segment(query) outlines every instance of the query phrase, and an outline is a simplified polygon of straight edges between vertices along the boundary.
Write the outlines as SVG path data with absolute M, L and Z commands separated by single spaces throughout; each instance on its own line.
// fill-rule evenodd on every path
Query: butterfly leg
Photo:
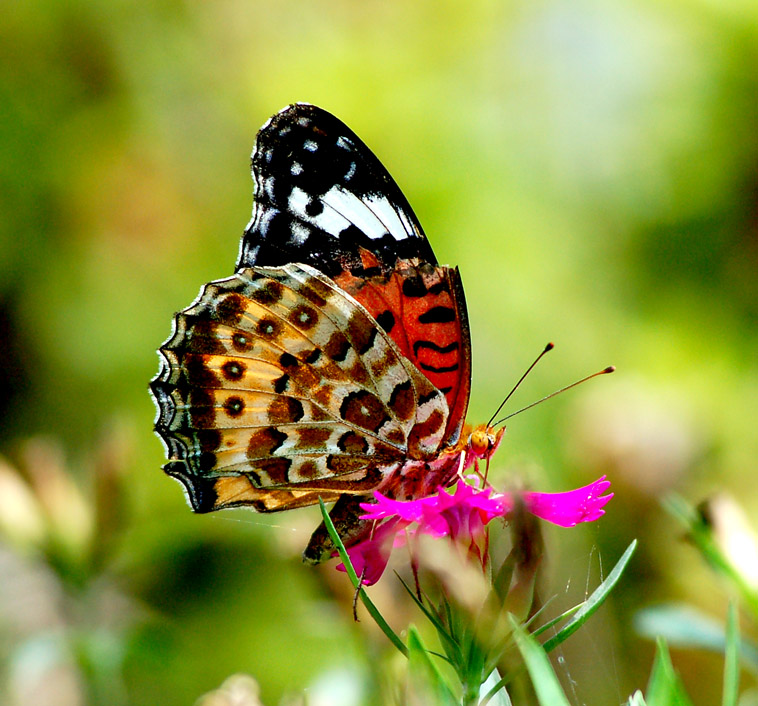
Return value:
M 481 472 L 479 464 L 479 459 L 474 459 L 474 474 L 482 481 L 485 486 L 487 485 L 487 481 L 489 469 L 489 458 L 486 458 L 485 467 L 484 473 Z
M 338 533 L 346 547 L 350 547 L 368 536 L 371 530 L 373 521 L 360 519 L 361 515 L 365 514 L 365 510 L 361 509 L 359 503 L 373 502 L 373 495 L 361 495 L 343 494 L 335 503 L 329 514 Z M 303 562 L 310 564 L 317 564 L 329 559 L 336 550 L 325 526 L 322 522 L 313 533 L 307 546 L 303 553 Z
M 460 481 L 464 479 L 464 472 L 466 469 L 465 460 L 466 462 L 466 456 L 465 452 L 461 452 L 459 456 L 458 467 L 456 473 L 456 475 Z M 473 462 L 476 464 L 476 461 Z

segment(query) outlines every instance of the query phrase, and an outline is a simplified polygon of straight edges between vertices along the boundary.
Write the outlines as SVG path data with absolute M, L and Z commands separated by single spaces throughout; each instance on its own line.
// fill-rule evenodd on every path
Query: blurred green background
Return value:
M 608 473 L 616 495 L 602 521 L 572 530 L 546 528 L 549 555 L 542 599 L 556 595 L 555 612 L 585 597 L 635 536 L 641 547 L 612 602 L 556 654 L 558 670 L 577 704 L 618 703 L 646 680 L 654 647 L 633 633 L 634 611 L 657 601 L 686 600 L 721 618 L 726 597 L 658 502 L 672 490 L 695 502 L 716 493 L 732 493 L 753 518 L 758 504 L 758 5 L 748 0 L 467 2 L 179 1 L 116 2 L 31 0 L 4 4 L 0 33 L 0 415 L 0 702 L 14 706 L 187 705 L 237 670 L 256 676 L 268 705 L 308 687 L 312 704 L 338 704 L 340 691 L 360 682 L 385 644 L 352 623 L 349 592 L 331 566 L 313 571 L 297 558 L 317 520 L 314 512 L 192 516 L 177 485 L 162 474 L 163 449 L 151 431 L 155 411 L 146 390 L 174 312 L 190 304 L 202 283 L 231 274 L 252 202 L 248 160 L 256 131 L 270 115 L 292 101 L 315 102 L 343 119 L 380 157 L 406 193 L 442 262 L 461 266 L 475 347 L 471 422 L 483 422 L 548 339 L 557 347 L 519 391 L 510 410 L 611 362 L 619 370 L 512 420 L 493 470 L 502 487 L 517 478 L 540 490 L 563 491 Z M 713 704 L 720 693 L 720 658 L 674 650 L 674 660 L 697 704 Z M 381 602 L 398 594 L 390 574 L 374 591 Z

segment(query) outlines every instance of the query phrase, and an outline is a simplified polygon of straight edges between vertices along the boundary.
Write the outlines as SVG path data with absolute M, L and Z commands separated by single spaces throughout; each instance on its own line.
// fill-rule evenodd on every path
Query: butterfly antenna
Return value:
M 601 375 L 613 373 L 615 370 L 615 366 L 610 366 L 602 370 L 589 375 L 550 394 L 504 417 L 492 426 L 497 426 L 514 416 L 531 408 L 541 403 L 593 378 Z
M 501 403 L 488 422 L 487 427 L 491 427 L 493 421 L 510 398 L 523 381 L 540 360 L 546 353 L 554 348 L 554 344 L 550 341 L 517 382 Z

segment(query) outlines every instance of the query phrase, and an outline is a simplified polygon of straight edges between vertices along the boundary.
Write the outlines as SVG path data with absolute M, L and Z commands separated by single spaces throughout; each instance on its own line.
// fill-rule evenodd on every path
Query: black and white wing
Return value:
M 252 217 L 243 237 L 237 267 L 278 266 L 293 262 L 308 264 L 331 276 L 341 271 L 361 269 L 360 247 L 372 252 L 384 268 L 392 269 L 397 260 L 415 258 L 436 265 L 436 258 L 409 203 L 385 168 L 362 140 L 340 120 L 325 110 L 309 104 L 298 103 L 289 106 L 272 117 L 259 131 L 252 157 L 252 171 L 255 182 L 255 196 Z

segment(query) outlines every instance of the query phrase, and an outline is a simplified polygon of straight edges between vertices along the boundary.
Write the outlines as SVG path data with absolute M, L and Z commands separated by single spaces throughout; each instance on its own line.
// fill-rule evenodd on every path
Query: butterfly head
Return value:
M 505 426 L 495 430 L 495 427 L 487 425 L 481 425 L 475 429 L 469 436 L 468 445 L 471 453 L 478 458 L 490 458 L 498 448 L 505 432 Z

